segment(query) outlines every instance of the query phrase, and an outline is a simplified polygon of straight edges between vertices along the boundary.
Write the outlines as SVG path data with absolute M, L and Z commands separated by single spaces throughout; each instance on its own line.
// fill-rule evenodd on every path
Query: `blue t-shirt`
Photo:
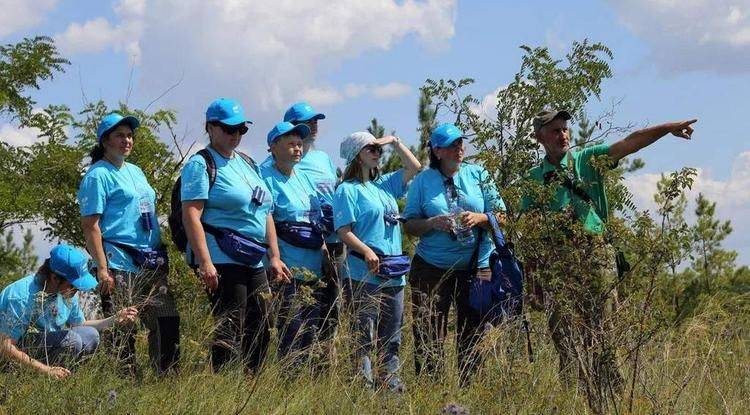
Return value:
M 306 174 L 315 184 L 318 191 L 321 195 L 323 203 L 333 205 L 334 192 L 338 181 L 335 167 L 327 153 L 319 150 L 310 149 L 301 160 L 294 168 L 296 172 Z M 326 238 L 326 243 L 338 243 L 340 240 L 334 231 L 330 236 Z M 269 156 L 261 165 L 262 168 L 273 165 L 273 157 Z
M 209 225 L 230 229 L 258 242 L 266 242 L 266 225 L 267 217 L 271 212 L 273 204 L 271 194 L 258 172 L 249 165 L 239 156 L 235 154 L 231 159 L 227 159 L 209 146 L 209 150 L 216 164 L 216 181 L 209 191 L 209 179 L 205 159 L 199 154 L 193 155 L 183 168 L 181 175 L 181 201 L 205 200 L 203 214 L 201 220 Z M 218 246 L 213 235 L 205 233 L 206 241 L 212 263 L 217 264 L 241 264 L 227 256 Z M 260 206 L 251 201 L 253 192 L 259 186 L 264 194 Z M 188 242 L 186 253 L 187 262 L 192 264 L 192 250 Z M 261 260 L 254 267 L 262 266 Z
M 85 318 L 79 304 L 78 292 L 68 299 L 59 294 L 48 294 L 44 292 L 41 284 L 37 282 L 35 275 L 30 275 L 12 283 L 0 292 L 0 333 L 17 342 L 30 331 L 45 332 L 52 332 L 64 330 L 84 323 Z
M 363 184 L 357 180 L 342 182 L 337 188 L 334 198 L 334 225 L 337 230 L 343 226 L 350 225 L 354 234 L 366 245 L 373 249 L 377 253 L 387 255 L 402 255 L 401 223 L 389 224 L 384 220 L 385 212 L 398 213 L 397 199 L 401 198 L 406 192 L 406 187 L 403 182 L 403 168 L 394 172 L 382 176 L 375 180 Z M 406 282 L 405 276 L 393 279 L 379 277 L 369 272 L 364 261 L 352 255 L 347 255 L 348 277 L 355 280 L 382 286 L 404 286 Z
M 260 167 L 260 172 L 272 194 L 274 206 L 273 211 L 273 218 L 276 223 L 289 221 L 304 222 L 308 223 L 319 220 L 320 212 L 320 195 L 311 179 L 299 171 L 295 171 L 294 175 L 288 176 L 281 173 L 273 164 Z M 321 277 L 322 258 L 320 249 L 308 249 L 296 247 L 277 237 L 281 259 L 290 269 L 293 267 L 307 270 L 313 273 L 317 279 Z M 293 277 L 302 280 L 310 280 L 300 272 L 296 272 Z
M 119 169 L 105 160 L 99 160 L 91 166 L 81 182 L 78 194 L 78 200 L 81 216 L 101 215 L 99 222 L 108 263 L 108 268 L 130 272 L 138 272 L 139 268 L 134 264 L 132 259 L 127 253 L 107 242 L 108 240 L 140 249 L 157 248 L 161 243 L 160 229 L 155 211 L 156 195 L 140 168 L 133 164 L 125 162 Z M 146 225 L 143 221 L 141 209 L 150 213 L 150 230 L 146 229 Z
M 505 210 L 505 205 L 487 171 L 478 165 L 463 163 L 453 179 L 458 195 L 458 203 L 464 210 L 479 213 Z M 407 219 L 423 219 L 450 213 L 445 183 L 446 179 L 438 169 L 430 168 L 419 173 L 410 185 L 403 217 Z M 471 245 L 464 245 L 453 239 L 449 233 L 437 230 L 431 230 L 420 237 L 416 250 L 416 254 L 433 266 L 444 269 L 456 269 L 465 270 L 471 267 L 470 262 L 475 246 Z M 480 246 L 479 257 L 479 267 L 489 267 L 489 257 L 494 247 L 486 230 Z M 474 226 L 473 231 L 476 239 L 479 229 Z

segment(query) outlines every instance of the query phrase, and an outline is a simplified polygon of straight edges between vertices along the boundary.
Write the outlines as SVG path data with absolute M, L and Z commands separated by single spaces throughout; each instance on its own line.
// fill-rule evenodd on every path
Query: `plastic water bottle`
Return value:
M 141 216 L 140 220 L 142 226 L 144 230 L 149 231 L 153 230 L 153 226 L 152 219 L 153 216 L 152 211 L 152 205 L 150 200 L 146 198 L 141 198 L 139 205 Z
M 467 226 L 463 225 L 460 217 L 464 210 L 457 204 L 453 204 L 450 211 L 453 224 L 453 230 L 455 235 L 458 242 L 464 245 L 473 245 L 475 241 L 473 232 L 471 228 Z

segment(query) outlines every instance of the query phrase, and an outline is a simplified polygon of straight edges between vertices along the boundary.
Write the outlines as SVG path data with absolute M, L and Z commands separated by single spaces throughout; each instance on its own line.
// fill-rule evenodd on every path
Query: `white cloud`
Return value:
M 0 14 L 0 38 L 18 31 L 32 28 L 43 22 L 46 16 L 57 4 L 59 0 L 0 0 L 0 9 L 4 12 Z
M 76 53 L 109 48 L 126 51 L 133 50 L 140 58 L 140 71 L 146 90 L 163 89 L 180 79 L 191 88 L 191 100 L 207 101 L 216 95 L 241 97 L 250 109 L 280 109 L 303 92 L 321 102 L 334 103 L 344 98 L 360 96 L 366 92 L 378 97 L 392 97 L 404 93 L 405 89 L 401 84 L 363 87 L 353 84 L 342 91 L 333 92 L 330 87 L 320 86 L 319 75 L 338 66 L 344 61 L 371 50 L 387 50 L 407 36 L 413 35 L 426 46 L 433 48 L 444 46 L 454 35 L 456 0 L 387 0 L 373 1 L 351 0 L 271 1 L 235 0 L 216 3 L 199 0 L 120 0 L 114 8 L 120 22 L 112 23 L 99 18 L 80 24 L 72 24 L 58 38 L 68 51 Z
M 750 66 L 750 0 L 689 0 L 685 1 L 669 0 L 609 0 L 620 15 L 621 21 L 636 34 L 644 39 L 652 48 L 650 58 L 666 71 L 677 72 L 688 70 L 713 70 L 719 72 L 746 72 Z
M 38 128 L 19 128 L 9 124 L 0 125 L 0 141 L 7 143 L 13 146 L 28 146 L 42 140 L 38 137 L 41 132 Z
M 114 7 L 115 12 L 121 20 L 120 24 L 114 26 L 107 20 L 101 17 L 94 18 L 83 23 L 71 23 L 64 32 L 55 35 L 55 41 L 62 54 L 66 56 L 85 53 L 97 53 L 110 48 L 116 51 L 123 51 L 127 54 L 129 62 L 133 64 L 139 64 L 141 58 L 140 39 L 143 27 L 142 17 L 145 11 L 145 0 L 120 0 Z
M 391 82 L 381 86 L 376 86 L 372 88 L 372 94 L 374 97 L 382 99 L 395 98 L 406 95 L 411 91 L 411 87 L 406 84 L 395 82 Z
M 326 106 L 335 104 L 343 100 L 342 94 L 333 87 L 317 87 L 315 88 L 307 88 L 300 92 L 301 98 L 306 101 L 315 106 Z
M 723 220 L 731 220 L 734 230 L 727 241 L 727 246 L 738 251 L 740 255 L 740 260 L 750 264 L 750 150 L 739 154 L 734 161 L 730 177 L 724 181 L 713 178 L 706 170 L 698 169 L 698 173 L 691 190 L 687 192 L 690 212 L 694 209 L 694 202 L 698 194 L 702 193 L 709 199 L 717 204 L 717 216 Z M 633 174 L 626 178 L 626 184 L 634 196 L 634 200 L 639 207 L 655 212 L 657 207 L 652 197 L 656 191 L 656 184 L 660 178 L 660 174 Z
M 371 86 L 362 84 L 346 84 L 341 91 L 331 86 L 305 88 L 298 94 L 300 98 L 309 102 L 313 105 L 320 106 L 326 106 L 335 104 L 340 102 L 347 98 L 356 98 L 365 95 L 369 95 L 377 99 L 391 99 L 400 97 L 410 93 L 412 89 L 409 85 L 397 82 L 392 82 L 382 85 L 375 85 Z

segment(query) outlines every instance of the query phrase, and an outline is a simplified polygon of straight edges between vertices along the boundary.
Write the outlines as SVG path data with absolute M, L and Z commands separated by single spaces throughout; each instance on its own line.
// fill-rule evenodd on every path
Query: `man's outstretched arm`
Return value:
M 615 162 L 648 146 L 664 136 L 670 134 L 686 139 L 690 139 L 694 130 L 692 124 L 698 121 L 696 119 L 683 121 L 666 123 L 638 130 L 632 133 L 625 138 L 611 145 L 608 154 Z

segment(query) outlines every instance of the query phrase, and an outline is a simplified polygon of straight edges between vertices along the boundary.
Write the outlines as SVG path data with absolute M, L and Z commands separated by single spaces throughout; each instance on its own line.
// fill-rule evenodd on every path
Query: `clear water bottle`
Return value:
M 455 235 L 458 242 L 464 245 L 473 245 L 475 241 L 474 233 L 470 227 L 464 225 L 460 218 L 460 216 L 465 210 L 457 204 L 453 204 L 450 211 L 452 222 L 453 231 Z

